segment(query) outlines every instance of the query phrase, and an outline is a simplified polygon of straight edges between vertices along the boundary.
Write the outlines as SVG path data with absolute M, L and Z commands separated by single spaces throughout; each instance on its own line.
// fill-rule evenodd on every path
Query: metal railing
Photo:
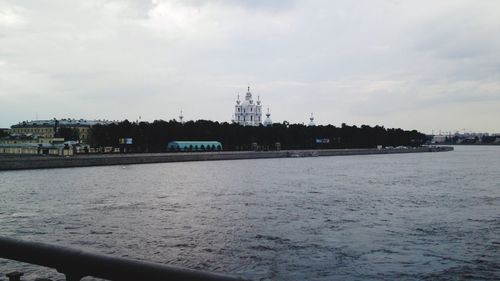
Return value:
M 208 281 L 226 281 L 245 280 L 239 278 L 207 272 L 158 264 L 154 263 L 85 252 L 84 251 L 42 243 L 30 242 L 10 238 L 0 237 L 0 258 L 8 259 L 56 269 L 59 272 L 65 275 L 67 281 L 78 281 L 84 277 L 90 276 L 107 280 L 140 281 L 144 280 L 153 281 L 165 281 L 188 280 L 195 281 L 199 280 Z M 8 276 L 10 280 L 20 280 L 20 273 L 14 272 L 12 276 Z

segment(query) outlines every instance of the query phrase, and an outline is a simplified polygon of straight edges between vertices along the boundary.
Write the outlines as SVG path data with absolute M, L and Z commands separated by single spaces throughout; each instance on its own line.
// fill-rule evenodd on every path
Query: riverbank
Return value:
M 340 149 L 318 150 L 294 150 L 272 151 L 250 151 L 206 152 L 172 153 L 154 153 L 132 154 L 110 154 L 88 155 L 79 155 L 70 157 L 48 156 L 0 156 L 0 171 L 5 170 L 39 169 L 50 168 L 60 168 L 115 165 L 158 163 L 173 162 L 204 161 L 253 159 L 300 157 L 339 156 L 384 154 L 436 152 L 452 151 L 453 147 L 425 147 L 402 149 L 397 148 L 389 149 Z

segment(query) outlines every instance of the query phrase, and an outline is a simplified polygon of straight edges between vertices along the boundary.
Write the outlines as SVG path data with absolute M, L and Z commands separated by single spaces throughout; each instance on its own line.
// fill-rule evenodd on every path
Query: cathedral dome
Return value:
M 245 107 L 250 105 L 250 102 L 248 100 L 244 100 L 241 104 L 242 107 Z

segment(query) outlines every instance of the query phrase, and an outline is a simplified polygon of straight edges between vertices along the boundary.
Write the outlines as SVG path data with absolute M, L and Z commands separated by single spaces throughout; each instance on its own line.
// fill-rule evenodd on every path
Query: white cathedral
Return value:
M 268 107 L 266 115 L 266 119 L 262 123 L 262 119 L 261 102 L 259 96 L 254 104 L 251 91 L 249 86 L 243 102 L 240 101 L 239 94 L 236 102 L 234 115 L 232 119 L 233 123 L 239 124 L 245 126 L 259 126 L 261 123 L 265 126 L 271 126 L 273 123 L 270 117 L 271 115 Z M 309 121 L 308 126 L 316 126 L 314 117 L 312 112 Z
M 245 100 L 241 103 L 239 95 L 236 101 L 235 110 L 234 115 L 233 122 L 245 126 L 258 126 L 262 123 L 262 119 L 261 102 L 259 96 L 255 104 L 252 98 L 252 93 L 250 92 L 250 88 L 249 86 L 247 92 L 245 96 Z M 263 124 L 267 126 L 273 123 L 270 118 L 270 114 L 268 109 L 267 117 Z

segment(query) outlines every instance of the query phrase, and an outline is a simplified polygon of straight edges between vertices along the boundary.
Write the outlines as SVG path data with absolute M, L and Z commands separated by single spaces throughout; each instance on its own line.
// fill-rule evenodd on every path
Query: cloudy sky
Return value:
M 6 127 L 23 120 L 52 118 L 123 119 L 135 120 L 140 116 L 145 120 L 176 118 L 182 108 L 187 119 L 207 119 L 230 122 L 237 93 L 243 95 L 249 83 L 255 96 L 260 95 L 264 108 L 270 107 L 273 121 L 307 122 L 312 111 L 319 124 L 381 125 L 429 132 L 462 130 L 500 133 L 500 0 L 385 1 L 319 0 L 290 1 L 242 0 L 194 0 L 190 1 L 102 0 L 69 1 L 65 0 L 26 0 L 10 1 L 0 0 L 0 127 Z

